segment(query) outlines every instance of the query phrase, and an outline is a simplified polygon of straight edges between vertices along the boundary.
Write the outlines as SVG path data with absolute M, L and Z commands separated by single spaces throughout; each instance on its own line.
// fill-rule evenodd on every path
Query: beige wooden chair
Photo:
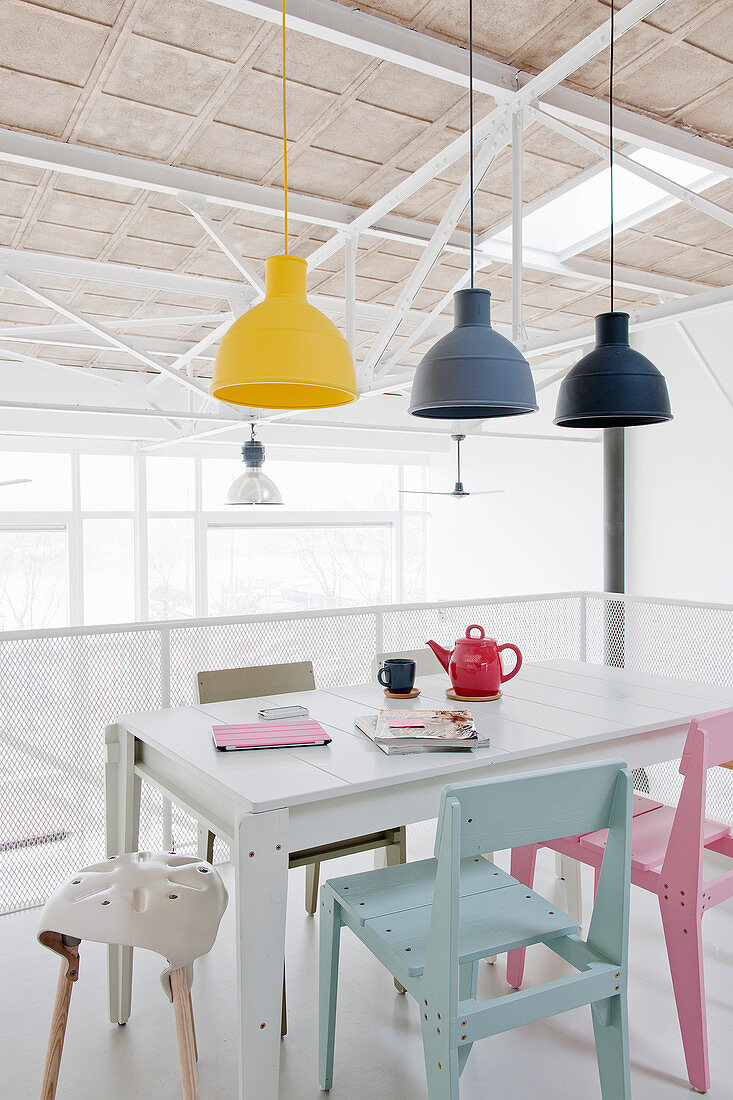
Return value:
M 198 672 L 196 679 L 198 700 L 200 704 L 261 696 L 268 696 L 316 689 L 312 662 L 306 661 L 280 664 Z M 292 851 L 289 856 L 289 868 L 306 867 L 305 907 L 308 914 L 314 915 L 318 906 L 320 868 L 321 862 L 367 851 L 385 849 L 386 863 L 390 866 L 406 862 L 406 827 L 400 826 L 378 832 L 326 844 L 315 848 Z M 212 862 L 214 835 L 210 830 L 205 838 L 205 851 L 202 857 Z M 286 1032 L 285 984 L 283 990 L 282 1034 Z
M 60 955 L 62 960 L 54 1006 L 40 1100 L 51 1100 L 55 1097 L 72 991 L 79 974 L 79 944 L 84 940 L 148 949 L 163 955 L 169 964 L 160 977 L 164 992 L 173 1005 L 178 1042 L 182 1087 L 184 1100 L 199 1100 L 197 1053 L 190 988 L 193 978 L 193 962 L 212 948 L 228 898 L 222 879 L 211 865 L 194 857 L 165 852 L 144 852 L 119 855 L 80 870 L 61 885 L 47 901 L 41 916 L 38 938 L 43 945 Z
M 387 659 L 410 659 L 415 661 L 416 667 L 416 676 L 422 676 L 445 672 L 434 653 L 428 647 L 418 649 L 389 652 L 377 654 L 373 662 L 372 669 L 374 676 Z

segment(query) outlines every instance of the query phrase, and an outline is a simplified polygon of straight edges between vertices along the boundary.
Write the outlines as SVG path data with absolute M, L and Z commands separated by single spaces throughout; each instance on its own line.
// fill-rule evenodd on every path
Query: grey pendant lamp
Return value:
M 473 0 L 469 0 L 470 222 L 470 288 L 457 291 L 454 296 L 454 328 L 428 351 L 417 367 L 412 387 L 409 411 L 415 417 L 452 420 L 508 417 L 536 411 L 538 407 L 530 366 L 516 347 L 490 325 L 490 291 L 474 287 L 474 190 L 473 167 Z
M 615 0 L 611 1 L 609 108 L 610 226 L 610 311 L 595 317 L 596 346 L 567 374 L 560 387 L 554 423 L 559 426 L 574 428 L 604 428 L 637 426 L 671 421 L 672 415 L 666 382 L 663 375 L 648 358 L 629 345 L 629 314 L 614 310 L 614 241 L 613 186 L 614 150 L 613 141 L 613 97 Z
M 242 457 L 246 468 L 244 473 L 235 480 L 229 490 L 226 501 L 227 505 L 282 505 L 283 501 L 280 492 L 274 483 L 262 470 L 265 454 L 264 444 L 255 439 L 254 423 L 251 424 L 251 439 L 242 445 Z

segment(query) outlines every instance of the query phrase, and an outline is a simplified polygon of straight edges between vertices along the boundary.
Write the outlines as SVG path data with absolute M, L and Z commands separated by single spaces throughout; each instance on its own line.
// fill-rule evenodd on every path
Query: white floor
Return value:
M 162 961 L 150 954 L 137 952 L 132 1019 L 125 1028 L 112 1027 L 105 1019 L 104 949 L 98 944 L 83 944 L 80 980 L 75 988 L 58 1093 L 59 1100 L 114 1100 L 135 1097 L 175 1100 L 180 1097 L 173 1016 L 157 980 Z M 343 939 L 334 1100 L 423 1100 L 426 1095 L 418 1014 L 414 1001 L 396 994 L 389 976 L 345 929 Z M 600 1099 L 589 1010 L 582 1009 L 475 1044 L 460 1084 L 462 1100 L 537 1100 L 595 1100 Z M 689 1093 L 656 900 L 640 890 L 632 891 L 630 1011 L 633 1095 L 636 1100 L 673 1100 Z M 3 961 L 0 1004 L 0 1097 L 7 1100 L 37 1097 L 57 971 L 57 959 L 35 942 L 37 911 L 0 918 L 0 955 Z M 288 924 L 288 991 L 290 1031 L 282 1046 L 280 1100 L 317 1100 L 320 1095 L 316 1075 L 317 924 L 302 908 L 303 872 L 292 872 Z M 230 906 L 214 951 L 198 963 L 194 995 L 200 1057 L 200 1081 L 203 1100 L 228 1100 L 235 1096 L 236 1068 L 234 1033 L 233 951 Z M 713 1087 L 708 1095 L 722 1099 L 733 1097 L 733 906 L 729 902 L 705 915 L 709 1029 Z M 542 947 L 528 952 L 528 978 L 533 984 L 565 971 Z M 494 967 L 482 963 L 479 993 L 481 1000 L 507 992 L 503 958 Z M 563 885 L 556 881 L 548 855 L 535 881 L 538 890 L 561 903 Z M 357 859 L 330 864 L 328 877 L 357 869 Z M 586 900 L 591 897 L 591 882 L 584 880 Z

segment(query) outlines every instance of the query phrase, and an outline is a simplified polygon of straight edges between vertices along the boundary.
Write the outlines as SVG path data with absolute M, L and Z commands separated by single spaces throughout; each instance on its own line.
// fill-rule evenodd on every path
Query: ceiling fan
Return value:
M 9 486 L 19 484 L 30 483 L 32 479 L 26 478 L 22 478 L 18 479 L 13 479 L 2 481 L 0 481 L 0 487 Z
M 461 480 L 460 453 L 461 442 L 465 439 L 465 434 L 455 434 L 450 437 L 456 442 L 457 454 L 457 478 L 453 491 L 445 491 L 409 490 L 400 490 L 404 493 L 418 493 L 424 495 L 439 495 L 450 496 L 456 498 L 461 498 L 470 496 L 499 494 L 506 491 L 502 489 L 473 492 L 466 491 Z

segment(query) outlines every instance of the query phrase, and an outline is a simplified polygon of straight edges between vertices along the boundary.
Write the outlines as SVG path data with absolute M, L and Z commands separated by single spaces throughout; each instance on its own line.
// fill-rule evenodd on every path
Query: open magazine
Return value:
M 363 732 L 386 754 L 402 754 L 435 751 L 467 752 L 480 745 L 487 745 L 489 740 L 480 740 L 474 725 L 472 714 L 469 710 L 433 710 L 412 709 L 408 710 L 380 710 L 378 714 L 356 718 L 356 726 Z

